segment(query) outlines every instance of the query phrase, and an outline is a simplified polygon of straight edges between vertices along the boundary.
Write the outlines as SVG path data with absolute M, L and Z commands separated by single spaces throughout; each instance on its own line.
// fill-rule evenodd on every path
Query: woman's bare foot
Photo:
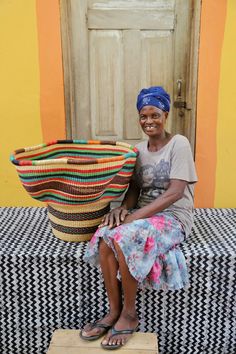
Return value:
M 98 326 L 98 327 L 92 325 L 92 324 L 89 323 L 85 325 L 85 326 L 82 330 L 82 336 L 90 338 L 88 337 L 96 336 L 107 332 L 106 331 L 104 328 Z M 120 313 L 121 312 L 114 313 L 116 312 L 109 312 L 105 317 L 97 321 L 96 320 L 96 324 L 104 324 L 108 326 L 113 326 L 116 322 L 119 317 Z
M 130 314 L 126 312 L 123 310 L 118 320 L 113 327 L 116 331 L 129 330 L 134 330 L 137 328 L 139 321 L 137 316 L 136 313 Z M 124 345 L 128 340 L 131 336 L 133 334 L 112 334 L 112 331 L 109 331 L 105 337 L 102 342 L 102 345 L 112 345 L 110 346 L 119 345 Z

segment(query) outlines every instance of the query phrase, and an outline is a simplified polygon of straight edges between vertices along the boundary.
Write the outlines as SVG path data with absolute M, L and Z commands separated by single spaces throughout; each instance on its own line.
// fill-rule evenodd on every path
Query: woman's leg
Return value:
M 113 314 L 117 319 L 122 309 L 122 298 L 121 283 L 117 278 L 117 274 L 119 266 L 117 259 L 115 257 L 114 253 L 110 247 L 101 239 L 99 246 L 99 258 L 102 271 L 106 290 L 107 292 L 110 310 L 109 313 Z
M 121 312 L 122 306 L 122 301 L 121 284 L 117 277 L 117 273 L 119 265 L 111 248 L 101 239 L 99 245 L 99 253 L 100 263 L 103 275 L 105 286 L 107 292 L 110 309 L 109 312 L 105 317 L 98 321 L 99 322 L 104 324 L 113 325 L 119 317 Z M 99 334 L 103 330 L 100 328 L 95 328 L 91 329 L 88 323 L 84 328 L 83 332 L 83 336 L 88 336 L 88 337 Z
M 115 325 L 115 329 L 118 330 L 131 329 L 135 329 L 138 324 L 138 319 L 135 305 L 137 290 L 137 282 L 134 278 L 130 273 L 124 257 L 123 253 L 117 243 L 113 242 L 117 252 L 119 265 L 119 269 L 121 277 L 122 286 L 124 297 L 123 308 L 119 318 Z M 130 336 L 126 334 L 124 335 L 117 335 L 110 338 L 110 331 L 102 342 L 104 344 L 124 344 Z

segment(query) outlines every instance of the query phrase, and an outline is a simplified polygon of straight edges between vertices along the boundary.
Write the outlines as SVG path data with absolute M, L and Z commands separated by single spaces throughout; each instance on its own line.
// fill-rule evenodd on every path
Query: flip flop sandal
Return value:
M 125 334 L 132 334 L 137 330 L 138 326 L 134 329 L 131 329 L 117 330 L 113 327 L 111 329 L 111 338 L 116 335 Z M 101 343 L 102 348 L 108 350 L 113 350 L 121 348 L 124 345 L 122 344 L 113 344 L 115 345 L 103 344 Z
M 80 332 L 80 338 L 84 340 L 91 341 L 92 341 L 96 340 L 100 338 L 105 335 L 112 326 L 107 324 L 99 323 L 95 322 L 90 324 L 90 329 L 88 330 L 91 330 L 95 328 L 100 328 L 105 329 L 99 333 L 99 334 L 91 336 L 84 336 L 82 333 L 82 329 Z

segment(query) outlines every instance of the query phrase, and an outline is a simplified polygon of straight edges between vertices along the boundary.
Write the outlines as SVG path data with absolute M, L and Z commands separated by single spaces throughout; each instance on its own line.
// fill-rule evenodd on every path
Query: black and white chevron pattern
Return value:
M 53 330 L 57 328 L 81 328 L 86 322 L 94 320 L 104 315 L 107 309 L 106 297 L 101 275 L 97 269 L 82 262 L 82 257 L 87 243 L 68 243 L 55 238 L 51 231 L 45 208 L 0 208 L 0 308 L 1 312 L 0 323 L 0 345 L 2 354 L 45 354 L 47 350 Z M 182 247 L 189 265 L 191 287 L 175 292 L 146 290 L 138 293 L 137 306 L 140 319 L 140 330 L 158 333 L 160 354 L 236 354 L 236 209 L 195 209 L 195 224 L 191 235 Z

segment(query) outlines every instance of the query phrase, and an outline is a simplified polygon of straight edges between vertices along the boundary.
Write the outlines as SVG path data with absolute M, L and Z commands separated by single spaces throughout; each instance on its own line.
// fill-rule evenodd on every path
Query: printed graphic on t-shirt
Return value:
M 170 180 L 169 178 L 170 172 L 170 163 L 163 159 L 158 163 L 150 164 L 146 164 L 141 167 L 138 171 L 137 175 L 139 184 L 141 188 L 141 194 L 139 200 L 139 206 L 141 207 L 149 203 L 160 196 L 168 188 Z
M 138 172 L 138 178 L 141 188 L 146 189 L 152 188 L 155 189 L 157 188 L 166 190 L 169 184 L 170 178 L 169 180 L 170 170 L 170 164 L 169 162 L 162 159 L 159 163 L 155 164 L 146 164 L 142 166 Z

